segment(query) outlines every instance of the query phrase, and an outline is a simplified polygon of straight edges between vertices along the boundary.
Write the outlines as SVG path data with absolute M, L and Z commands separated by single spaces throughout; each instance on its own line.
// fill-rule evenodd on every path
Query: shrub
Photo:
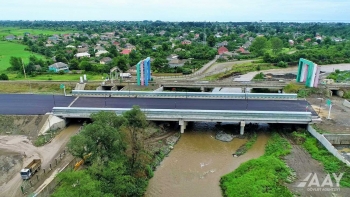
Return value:
M 9 80 L 8 76 L 5 74 L 1 74 L 0 76 L 0 80 Z

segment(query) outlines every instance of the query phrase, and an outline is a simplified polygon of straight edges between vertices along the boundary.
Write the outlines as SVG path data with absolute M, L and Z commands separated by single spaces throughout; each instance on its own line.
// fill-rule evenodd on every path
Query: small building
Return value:
M 90 54 L 86 52 L 82 52 L 84 53 L 78 53 L 74 55 L 76 58 L 89 57 L 90 59 Z
M 228 49 L 225 47 L 223 46 L 219 48 L 218 51 L 219 56 L 220 55 L 226 52 L 228 52 Z
M 125 55 L 129 55 L 130 54 L 132 50 L 130 49 L 123 49 L 121 53 L 121 54 Z
M 105 54 L 109 52 L 105 50 L 100 50 L 94 54 L 96 55 L 94 56 L 98 57 L 103 54 Z
M 14 38 L 17 38 L 13 35 L 9 35 L 4 38 L 9 41 L 16 39 Z
M 185 40 L 180 43 L 183 45 L 190 45 L 192 42 L 188 40 Z
M 168 66 L 172 68 L 177 67 L 182 67 L 185 63 L 187 60 L 183 59 L 179 59 L 175 58 L 175 59 L 170 60 L 168 64 L 170 65 Z
M 110 57 L 105 57 L 100 60 L 100 64 L 107 64 L 113 61 L 112 60 Z
M 55 63 L 49 66 L 49 71 L 53 71 L 53 72 L 57 73 L 62 70 L 65 72 L 69 72 L 69 68 L 68 65 L 62 62 L 58 62 L 56 63 Z

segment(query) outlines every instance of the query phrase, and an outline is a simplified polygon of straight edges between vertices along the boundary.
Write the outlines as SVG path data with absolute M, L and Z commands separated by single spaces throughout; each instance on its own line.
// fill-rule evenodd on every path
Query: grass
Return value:
M 8 74 L 9 80 L 45 80 L 53 81 L 57 80 L 68 81 L 74 81 L 78 82 L 80 80 L 80 76 L 82 76 L 85 74 L 64 74 L 62 75 L 53 73 L 51 74 L 42 74 L 32 77 L 34 76 L 27 76 L 27 78 L 25 79 L 21 72 L 21 74 L 10 73 Z M 102 80 L 102 77 L 107 75 L 105 74 L 86 74 L 88 80 Z
M 235 155 L 240 156 L 246 153 L 253 145 L 256 141 L 257 139 L 257 135 L 254 131 L 254 133 L 251 133 L 248 137 L 248 141 L 243 145 L 236 151 Z
M 27 47 L 26 46 L 15 42 L 1 41 L 0 42 L 0 73 L 5 72 L 7 68 L 11 66 L 9 61 L 10 61 L 11 56 L 18 57 L 22 58 L 25 63 L 27 63 L 29 62 L 29 58 L 32 54 L 33 55 L 39 58 L 45 59 L 45 57 L 41 55 L 37 54 L 27 51 L 23 50 Z
M 330 153 L 328 151 L 322 144 L 318 143 L 318 140 L 312 136 L 306 131 L 303 131 L 299 132 L 293 132 L 293 137 L 295 141 L 299 143 L 309 152 L 313 159 L 315 159 L 323 164 L 324 168 L 324 170 L 328 173 L 334 173 L 338 174 L 340 173 L 344 173 L 344 174 L 340 182 L 340 186 L 349 188 L 350 186 L 350 167 L 346 166 L 347 165 L 340 161 Z
M 280 53 L 284 54 L 289 53 L 293 53 L 297 51 L 297 49 L 295 48 L 282 48 L 282 51 Z M 271 55 L 276 55 L 274 54 L 272 49 L 270 49 L 265 52 L 267 52 Z
M 221 176 L 220 185 L 222 189 L 223 196 L 287 196 L 292 196 L 292 194 L 284 184 L 291 173 L 290 170 L 280 158 L 290 153 L 291 147 L 287 140 L 283 138 L 277 133 L 273 133 L 266 146 L 265 153 L 263 156 L 257 159 L 250 160 L 242 164 L 234 171 L 222 177 Z
M 12 82 L 0 83 L 0 92 L 3 93 L 30 93 L 51 94 L 63 94 L 63 90 L 59 88 L 60 84 L 61 83 L 48 82 L 42 83 L 25 81 L 21 82 L 14 82 L 16 81 Z M 65 85 L 67 94 L 70 94 L 73 89 L 75 88 L 76 84 L 76 82 L 61 82 Z M 96 88 L 100 85 L 98 84 L 91 84 L 87 83 L 85 87 L 85 90 L 96 90 Z
M 11 34 L 17 36 L 24 36 L 24 33 L 29 33 L 32 35 L 41 35 L 39 34 L 47 35 L 62 34 L 69 33 L 73 33 L 70 31 L 61 31 L 46 29 L 24 29 L 17 27 L 0 27 L 0 37 L 1 39 L 4 35 L 5 37 Z
M 217 80 L 229 77 L 236 73 L 243 74 L 254 71 L 263 70 L 274 69 L 281 68 L 267 63 L 243 63 L 241 64 L 236 64 L 233 66 L 232 66 L 231 70 L 225 72 L 205 77 L 205 80 L 209 80 L 209 81 L 213 80 Z

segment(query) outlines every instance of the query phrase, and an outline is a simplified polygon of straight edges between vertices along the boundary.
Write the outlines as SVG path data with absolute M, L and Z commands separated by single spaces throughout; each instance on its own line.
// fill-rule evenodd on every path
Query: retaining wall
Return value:
M 331 144 L 336 145 L 346 144 L 346 145 L 350 144 L 350 134 L 324 134 L 324 136 Z
M 325 136 L 320 134 L 310 125 L 308 125 L 307 129 L 322 145 L 332 154 L 337 158 L 348 166 L 350 167 L 350 162 L 343 157 L 333 145 L 329 142 Z

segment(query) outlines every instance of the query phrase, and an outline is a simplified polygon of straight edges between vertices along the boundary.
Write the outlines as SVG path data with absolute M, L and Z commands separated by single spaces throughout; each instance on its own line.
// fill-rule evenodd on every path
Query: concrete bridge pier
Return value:
M 241 88 L 242 92 L 241 90 L 242 93 L 246 93 L 246 88 L 244 87 Z
M 244 135 L 244 133 L 245 121 L 241 121 L 240 124 L 240 135 Z
M 205 88 L 203 87 L 200 88 L 201 92 L 205 92 Z
M 180 128 L 180 132 L 183 133 L 184 133 L 185 130 L 188 122 L 184 121 L 185 120 L 180 120 L 179 122 Z

